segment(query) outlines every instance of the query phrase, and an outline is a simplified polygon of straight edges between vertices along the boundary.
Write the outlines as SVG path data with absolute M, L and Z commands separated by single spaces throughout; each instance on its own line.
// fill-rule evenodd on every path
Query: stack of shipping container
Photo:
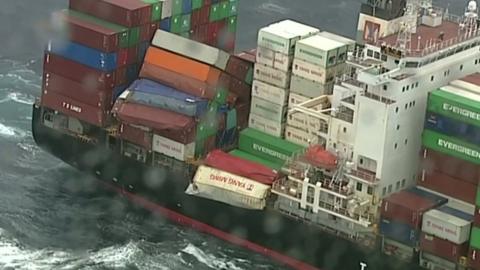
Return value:
M 471 226 L 473 220 L 473 216 L 466 213 L 447 206 L 443 206 L 429 211 L 423 215 L 422 230 L 420 237 L 420 265 L 428 269 L 448 269 L 455 270 L 466 266 Z
M 235 43 L 235 36 L 237 21 L 237 8 L 238 0 L 226 0 L 222 1 L 216 0 L 164 0 L 164 8 L 162 12 L 162 19 L 160 23 L 160 29 L 180 35 L 221 49 L 228 52 L 233 52 Z
M 295 50 L 295 43 L 301 39 L 312 35 L 318 33 L 318 29 L 289 20 L 285 20 L 280 22 L 273 24 L 259 30 L 254 78 L 252 93 L 249 127 L 256 129 L 279 138 L 283 138 L 285 126 L 290 84 L 292 63 Z
M 293 62 L 293 70 L 290 88 L 289 105 L 291 108 L 295 105 L 323 95 L 328 95 L 332 94 L 335 79 L 338 67 L 343 66 L 347 56 L 348 44 L 337 41 L 331 37 L 325 37 L 323 32 L 302 40 L 297 43 L 295 50 L 295 56 Z M 286 139 L 293 142 L 304 144 L 308 144 L 319 143 L 318 138 L 310 126 L 308 119 L 306 120 L 304 125 L 298 125 L 299 122 L 293 123 L 294 118 L 298 118 L 297 112 L 291 112 L 288 118 L 285 134 Z M 311 118 L 309 116 L 305 116 L 304 118 Z
M 443 205 L 447 203 L 447 199 L 417 188 L 412 188 L 393 194 L 386 198 L 382 201 L 381 210 L 380 232 L 383 236 L 382 250 L 385 254 L 394 256 L 407 261 L 413 260 L 416 256 L 419 248 L 422 225 L 422 219 L 425 213 L 432 209 Z
M 170 157 L 181 161 L 202 157 L 211 150 L 235 144 L 239 127 L 245 127 L 248 117 L 248 104 L 251 86 L 248 82 L 254 64 L 238 56 L 231 56 L 222 50 L 158 29 L 148 50 L 140 73 L 140 77 L 116 103 L 114 111 L 120 123 L 120 134 L 123 139 L 129 141 L 128 147 L 123 147 L 124 155 L 141 152 L 143 162 L 149 151 L 153 151 L 155 155 Z M 125 134 L 127 127 L 132 136 Z M 144 140 L 145 136 L 152 137 L 152 140 Z M 145 145 L 140 144 L 147 141 L 152 143 Z M 133 136 L 142 132 L 143 136 Z
M 139 67 L 143 57 L 143 52 L 158 26 L 162 7 L 160 1 L 148 1 L 134 0 L 116 1 L 70 0 L 70 9 L 56 13 L 54 18 L 59 23 L 61 30 L 56 39 L 50 42 L 45 54 L 43 88 L 41 101 L 43 106 L 60 112 L 68 116 L 68 129 L 73 132 L 82 132 L 81 124 L 78 120 L 94 126 L 103 127 L 109 123 L 109 113 L 116 97 L 137 77 Z

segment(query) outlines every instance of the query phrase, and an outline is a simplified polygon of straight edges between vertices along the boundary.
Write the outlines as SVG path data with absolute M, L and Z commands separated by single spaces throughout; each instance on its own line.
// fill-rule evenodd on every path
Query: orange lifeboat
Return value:
M 323 147 L 320 145 L 311 145 L 307 150 L 304 155 L 304 157 L 305 161 L 314 166 L 326 169 L 335 169 L 337 166 L 337 157 L 333 154 L 328 151 Z

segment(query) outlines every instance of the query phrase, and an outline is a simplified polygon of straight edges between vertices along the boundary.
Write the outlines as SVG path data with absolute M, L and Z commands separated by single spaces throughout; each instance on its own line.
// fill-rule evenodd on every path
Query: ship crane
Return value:
M 418 19 L 418 10 L 421 4 L 416 0 L 407 0 L 405 11 L 403 18 L 399 23 L 399 31 L 396 44 L 397 48 L 405 53 L 411 50 L 412 34 L 416 32 L 417 23 Z

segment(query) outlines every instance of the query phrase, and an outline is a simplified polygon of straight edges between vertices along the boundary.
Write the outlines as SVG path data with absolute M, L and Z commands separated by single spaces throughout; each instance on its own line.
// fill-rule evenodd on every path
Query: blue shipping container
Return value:
M 233 128 L 233 129 L 226 130 L 222 130 L 217 133 L 216 140 L 216 146 L 219 148 L 221 148 L 234 145 L 234 144 L 236 141 L 238 132 L 237 128 Z
M 148 42 L 143 42 L 139 44 L 138 49 L 138 56 L 137 58 L 138 62 L 142 62 L 143 64 L 145 56 L 149 46 L 150 46 L 150 42 L 146 41 Z
M 156 107 L 189 116 L 199 117 L 206 113 L 208 106 L 208 100 L 193 96 L 177 90 L 162 84 L 145 79 L 139 79 L 132 84 L 129 89 L 132 92 L 127 100 Z
M 107 71 L 112 71 L 117 68 L 117 53 L 105 53 L 95 49 L 87 47 L 77 43 L 66 41 L 50 41 L 48 45 L 47 50 L 48 51 L 61 56 L 68 59 L 85 65 L 98 70 Z
M 415 229 L 407 224 L 402 223 L 389 220 L 383 218 L 380 224 L 380 230 L 381 234 L 388 238 L 402 243 L 411 247 L 418 247 L 419 241 L 419 237 L 420 231 Z
M 476 144 L 480 144 L 480 127 L 475 126 L 452 119 L 435 113 L 427 112 L 425 123 L 425 128 L 453 137 L 472 143 Z
M 230 129 L 238 127 L 237 126 L 237 112 L 235 108 L 231 110 L 227 113 L 226 128 L 226 129 Z
M 191 13 L 192 9 L 192 0 L 183 0 L 182 7 L 182 12 L 183 14 L 187 14 Z
M 169 32 L 171 31 L 171 17 L 168 17 L 160 21 L 160 25 L 159 29 Z
M 435 194 L 422 189 L 420 189 L 416 187 L 410 187 L 412 188 L 408 188 L 407 191 L 414 194 L 429 200 L 436 203 L 437 208 L 438 206 L 446 204 L 448 201 L 448 199 L 442 196 L 438 195 Z
M 137 64 L 133 64 L 129 66 L 128 65 L 126 72 L 126 77 L 128 82 L 132 82 L 136 80 L 138 78 L 140 66 Z
M 436 210 L 452 215 L 461 219 L 464 220 L 473 222 L 474 218 L 474 216 L 459 210 L 447 206 L 443 206 L 437 209 Z

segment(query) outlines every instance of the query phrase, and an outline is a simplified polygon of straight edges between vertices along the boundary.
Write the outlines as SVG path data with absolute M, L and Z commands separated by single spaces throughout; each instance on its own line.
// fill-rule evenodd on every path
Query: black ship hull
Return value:
M 366 248 L 325 231 L 319 227 L 290 217 L 273 210 L 257 211 L 242 209 L 209 200 L 188 195 L 184 192 L 194 172 L 194 168 L 185 165 L 176 172 L 173 168 L 148 165 L 123 156 L 118 148 L 100 140 L 96 145 L 45 126 L 42 122 L 42 107 L 33 105 L 32 132 L 36 143 L 43 149 L 77 169 L 94 175 L 116 191 L 121 192 L 131 201 L 149 210 L 157 212 L 174 222 L 184 225 L 270 257 L 293 269 L 352 270 L 420 269 L 415 262 L 407 264 L 381 254 L 378 241 L 373 247 Z M 364 269 L 361 264 L 367 265 Z

